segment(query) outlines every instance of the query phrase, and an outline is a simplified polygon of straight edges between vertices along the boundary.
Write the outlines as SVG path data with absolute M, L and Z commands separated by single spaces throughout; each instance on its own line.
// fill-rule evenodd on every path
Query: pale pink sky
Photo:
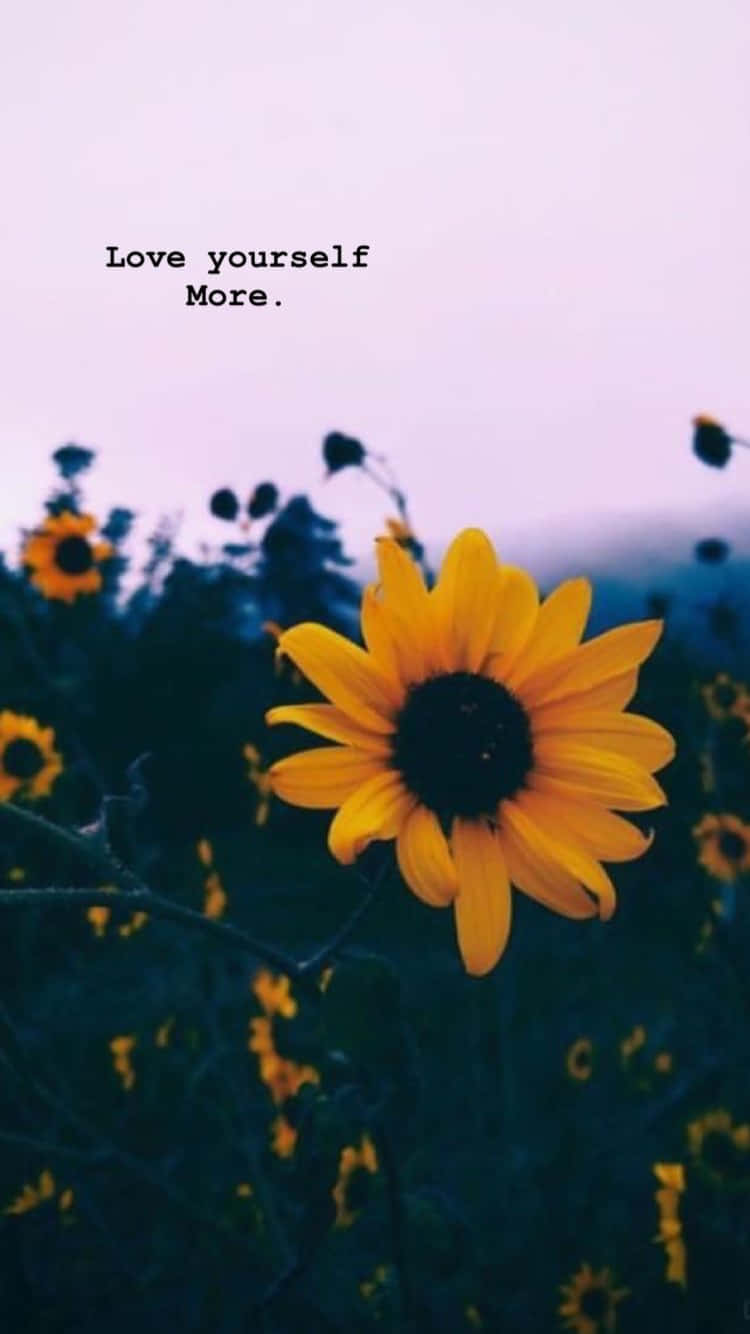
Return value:
M 216 485 L 274 478 L 285 490 L 302 489 L 344 522 L 349 546 L 362 551 L 388 508 L 353 475 L 321 487 L 318 441 L 331 427 L 354 433 L 395 460 L 425 534 L 439 539 L 466 523 L 545 534 L 576 516 L 717 510 L 750 493 L 750 458 L 723 473 L 709 473 L 688 452 L 689 417 L 710 410 L 739 432 L 750 433 L 750 13 L 745 0 L 628 0 L 511 0 L 257 3 L 132 0 L 126 7 L 93 0 L 31 1 L 7 12 L 3 42 L 2 364 L 0 538 L 6 542 L 18 523 L 35 521 L 51 448 L 70 438 L 102 451 L 91 497 L 133 505 L 151 520 L 163 507 L 188 511 L 188 536 L 220 535 L 205 514 L 205 497 Z M 281 309 L 186 309 L 184 283 L 202 273 L 205 249 L 328 248 L 335 242 L 372 245 L 368 270 L 302 270 L 267 278 Z M 188 271 L 110 271 L 103 264 L 107 246 L 183 249 L 193 263 Z

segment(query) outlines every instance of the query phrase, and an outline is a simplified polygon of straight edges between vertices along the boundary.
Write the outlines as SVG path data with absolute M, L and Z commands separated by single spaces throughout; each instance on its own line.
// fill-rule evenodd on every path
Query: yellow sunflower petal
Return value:
M 527 572 L 514 566 L 500 566 L 498 580 L 498 605 L 489 652 L 490 656 L 486 670 L 493 676 L 509 665 L 524 646 L 534 626 L 539 608 L 539 596 L 535 582 Z
M 392 731 L 392 719 L 403 693 L 369 654 L 340 635 L 326 627 L 312 623 L 304 623 L 284 632 L 278 642 L 278 652 L 290 658 L 304 675 L 333 703 L 366 728 L 379 732 Z
M 333 705 L 322 704 L 279 705 L 266 713 L 266 723 L 271 726 L 284 723 L 299 726 L 326 738 L 353 746 L 362 750 L 385 756 L 390 753 L 390 744 L 386 735 L 370 731 L 358 725 L 345 713 Z
M 584 890 L 578 880 L 537 846 L 522 839 L 511 826 L 503 822 L 501 813 L 500 839 L 511 882 L 519 889 L 548 908 L 569 918 L 581 920 L 597 915 L 597 906 Z
M 344 865 L 351 865 L 372 839 L 387 839 L 395 837 L 416 800 L 406 789 L 398 774 L 393 771 L 386 771 L 371 778 L 356 789 L 343 803 L 334 818 L 329 829 L 328 846 L 334 857 Z
M 319 748 L 298 753 L 281 760 L 270 767 L 269 777 L 274 794 L 287 802 L 313 809 L 325 809 L 339 806 L 363 783 L 383 771 L 383 761 L 372 755 L 347 746 Z
M 485 821 L 473 821 L 457 818 L 453 823 L 451 844 L 456 867 L 459 888 L 454 903 L 456 927 L 459 949 L 467 971 L 474 976 L 484 975 L 492 969 L 502 955 L 509 936 L 511 920 L 511 894 L 508 875 L 497 836 Z
M 383 599 L 394 629 L 395 645 L 401 680 L 405 682 L 422 680 L 434 664 L 436 644 L 432 604 L 421 573 L 414 560 L 400 544 L 389 538 L 379 538 L 376 543 L 376 553 Z
M 563 699 L 557 699 L 535 706 L 534 717 L 543 718 L 549 712 L 563 706 L 578 710 L 617 710 L 625 708 L 631 701 L 636 691 L 638 683 L 638 668 L 633 668 L 617 676 L 606 680 L 593 687 L 572 693 Z
M 525 795 L 522 791 L 511 801 L 504 803 L 502 811 L 502 820 L 527 846 L 538 847 L 579 881 L 597 897 L 599 904 L 599 914 L 602 920 L 608 920 L 614 912 L 616 901 L 614 886 L 603 867 L 587 853 L 578 847 L 555 826 L 553 832 L 548 830 L 534 812 L 530 811 L 525 800 Z
M 587 690 L 640 664 L 650 655 L 662 632 L 663 620 L 650 620 L 617 627 L 579 646 L 568 655 L 536 670 L 518 686 L 518 692 L 524 703 L 533 706 L 582 691 Z
M 533 630 L 525 646 L 513 663 L 506 678 L 506 684 L 511 688 L 525 679 L 542 666 L 572 651 L 580 642 L 589 615 L 592 593 L 590 582 L 584 578 L 575 578 L 562 583 L 547 597 L 540 607 Z
M 529 780 L 529 786 L 541 789 L 549 778 L 565 784 L 569 794 L 622 810 L 644 810 L 666 804 L 666 796 L 658 783 L 642 766 L 621 755 L 556 737 L 552 740 L 541 736 L 534 743 L 535 766 Z
M 603 749 L 628 757 L 651 771 L 660 769 L 674 759 L 675 743 L 670 733 L 657 723 L 640 715 L 607 711 L 579 710 L 569 701 L 535 712 L 532 722 L 534 735 L 550 740 L 554 736 L 568 737 L 572 733 L 580 744 Z
M 424 806 L 417 805 L 407 818 L 399 834 L 397 844 L 397 860 L 402 876 L 413 892 L 426 903 L 435 907 L 445 907 L 455 898 L 458 888 L 457 874 L 447 841 L 436 816 Z
M 361 609 L 361 626 L 362 636 L 368 651 L 376 660 L 379 667 L 393 680 L 398 681 L 400 676 L 400 668 L 393 622 L 376 585 L 370 584 L 364 588 Z
M 495 611 L 498 593 L 498 563 L 494 548 L 485 534 L 477 529 L 467 529 L 456 537 L 446 552 L 434 594 L 434 603 L 438 619 L 444 668 L 449 671 L 463 670 L 477 673 L 488 653 L 495 626 Z
M 592 856 L 606 861 L 621 862 L 632 860 L 642 856 L 652 844 L 654 835 L 644 833 L 628 821 L 608 810 L 589 802 L 578 802 L 538 791 L 530 790 L 525 793 L 524 804 L 546 828 L 563 828 Z

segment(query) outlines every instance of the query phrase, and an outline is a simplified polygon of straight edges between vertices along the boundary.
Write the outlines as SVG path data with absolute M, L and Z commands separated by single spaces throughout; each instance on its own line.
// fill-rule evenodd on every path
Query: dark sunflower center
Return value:
M 597 1322 L 605 1318 L 609 1310 L 609 1294 L 601 1288 L 591 1288 L 582 1294 L 580 1300 L 580 1306 L 582 1313 L 590 1319 Z
M 55 563 L 62 572 L 69 575 L 79 575 L 88 571 L 94 563 L 92 548 L 86 539 L 77 535 L 72 535 L 61 540 L 57 545 L 55 555 Z
M 445 821 L 456 815 L 471 817 L 493 814 L 499 802 L 515 794 L 523 784 L 532 764 L 532 744 L 528 717 L 517 700 L 504 686 L 487 678 L 465 672 L 458 672 L 429 679 L 411 688 L 397 722 L 394 746 L 394 761 L 410 791 Z
M 38 746 L 31 740 L 24 738 L 16 738 L 5 747 L 2 757 L 2 764 L 6 774 L 18 779 L 28 780 L 36 776 L 44 765 L 44 757 Z
M 737 832 L 725 831 L 720 834 L 718 842 L 720 851 L 729 861 L 738 861 L 742 859 L 746 849 L 745 841 Z
M 357 1212 L 365 1206 L 369 1197 L 371 1186 L 371 1175 L 364 1167 L 358 1166 L 353 1171 L 346 1184 L 346 1200 L 347 1208 L 352 1212 Z
M 741 1175 L 742 1156 L 730 1135 L 717 1131 L 710 1131 L 704 1138 L 701 1148 L 701 1156 L 704 1163 L 718 1174 L 727 1178 Z
M 730 709 L 736 701 L 737 697 L 737 691 L 735 686 L 728 682 L 723 682 L 714 687 L 714 697 L 716 702 L 722 709 Z

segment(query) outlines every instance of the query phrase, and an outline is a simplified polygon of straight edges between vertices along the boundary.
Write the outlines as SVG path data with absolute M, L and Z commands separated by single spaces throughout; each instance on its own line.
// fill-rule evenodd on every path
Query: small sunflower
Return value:
M 359 1146 L 348 1145 L 343 1148 L 340 1155 L 338 1177 L 332 1193 L 336 1208 L 335 1227 L 349 1227 L 354 1223 L 359 1213 L 366 1203 L 369 1192 L 370 1178 L 378 1173 L 378 1161 L 375 1145 L 365 1132 L 361 1138 Z
M 630 1293 L 628 1288 L 615 1288 L 612 1270 L 608 1267 L 595 1271 L 585 1262 L 570 1281 L 560 1289 L 563 1300 L 558 1309 L 564 1327 L 575 1330 L 579 1334 L 613 1334 L 616 1328 L 616 1307 Z
M 18 795 L 34 799 L 48 796 L 63 767 L 61 756 L 54 748 L 55 734 L 53 729 L 41 727 L 35 718 L 3 709 L 0 713 L 0 800 L 4 801 Z
M 332 703 L 282 706 L 269 712 L 268 723 L 294 723 L 342 745 L 314 749 L 279 761 L 269 770 L 274 791 L 287 802 L 311 808 L 339 808 L 329 830 L 329 849 L 341 863 L 351 864 L 372 839 L 397 839 L 397 863 L 410 889 L 432 907 L 454 905 L 459 949 L 470 974 L 487 974 L 505 950 L 511 923 L 511 883 L 546 906 L 572 918 L 613 915 L 615 889 L 599 860 L 631 860 L 646 851 L 651 839 L 610 810 L 647 810 L 667 800 L 651 773 L 671 760 L 675 748 L 670 734 L 651 720 L 622 712 L 635 691 L 639 665 L 652 651 L 662 631 L 661 621 L 645 621 L 615 629 L 580 645 L 592 594 L 587 579 L 570 579 L 540 604 L 534 581 L 520 569 L 500 565 L 489 539 L 479 530 L 466 530 L 449 546 L 436 587 L 429 593 L 415 563 L 394 539 L 378 540 L 379 586 L 365 589 L 362 608 L 363 650 L 324 626 L 303 623 L 281 634 L 278 647 Z
M 290 978 L 285 974 L 274 975 L 269 969 L 262 967 L 255 971 L 251 984 L 251 989 L 268 1017 L 278 1014 L 287 1019 L 295 1018 L 298 1010 L 298 1005 L 290 990 L 291 985 Z
M 663 1246 L 667 1262 L 664 1281 L 675 1283 L 683 1287 L 687 1286 L 687 1255 L 680 1214 L 682 1197 L 686 1188 L 684 1165 L 680 1163 L 655 1163 L 652 1168 L 659 1184 L 654 1197 L 659 1213 L 659 1231 L 653 1239 L 656 1244 Z
M 22 555 L 23 563 L 32 570 L 31 581 L 45 597 L 71 603 L 80 595 L 97 593 L 103 584 L 99 565 L 113 555 L 113 548 L 109 542 L 92 542 L 89 537 L 97 526 L 93 516 L 64 511 L 59 514 L 48 517 L 40 527 L 31 534 L 26 543 Z
M 732 882 L 739 876 L 750 871 L 750 826 L 736 815 L 728 813 L 709 813 L 694 827 L 693 834 L 698 844 L 698 861 L 713 877 L 726 882 Z
M 734 716 L 746 722 L 750 709 L 750 692 L 744 684 L 736 681 L 726 673 L 719 673 L 713 680 L 701 688 L 701 694 L 708 713 L 716 721 L 723 722 Z
M 587 1081 L 591 1077 L 593 1068 L 593 1044 L 589 1038 L 581 1037 L 574 1041 L 567 1050 L 566 1057 L 566 1070 L 569 1077 L 574 1080 L 581 1082 Z
M 137 1038 L 132 1034 L 115 1036 L 110 1040 L 109 1047 L 112 1057 L 113 1068 L 119 1077 L 124 1091 L 131 1091 L 136 1081 L 136 1075 L 132 1062 L 132 1054 L 137 1045 Z
M 280 1113 L 274 1119 L 271 1125 L 271 1149 L 276 1156 L 282 1159 L 288 1159 L 294 1155 L 298 1138 L 298 1131 L 284 1114 Z
M 697 1169 L 703 1177 L 713 1185 L 732 1191 L 747 1189 L 750 1185 L 750 1124 L 744 1123 L 735 1125 L 729 1112 L 725 1109 L 713 1109 L 687 1125 L 688 1147 Z

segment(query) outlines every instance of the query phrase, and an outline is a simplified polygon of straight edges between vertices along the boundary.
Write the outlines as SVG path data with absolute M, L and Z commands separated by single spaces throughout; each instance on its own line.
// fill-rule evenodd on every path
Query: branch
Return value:
M 0 907 L 47 906 L 66 907 L 123 906 L 129 911 L 137 909 L 156 917 L 200 930 L 230 947 L 238 948 L 287 973 L 291 978 L 312 988 L 310 977 L 340 949 L 372 903 L 384 879 L 389 863 L 385 857 L 372 877 L 359 872 L 369 889 L 364 897 L 330 941 L 306 960 L 299 962 L 281 950 L 257 939 L 238 927 L 210 918 L 154 893 L 129 869 L 113 857 L 103 844 L 78 832 L 55 824 L 21 806 L 0 802 L 0 820 L 16 824 L 84 863 L 114 889 L 30 888 L 0 891 Z
M 233 948 L 237 948 L 256 957 L 285 972 L 295 980 L 308 982 L 307 971 L 292 958 L 273 946 L 257 940 L 242 929 L 216 919 L 209 918 L 185 906 L 157 895 L 145 888 L 126 891 L 99 889 L 63 888 L 25 888 L 10 890 L 0 890 L 0 907 L 20 908 L 47 907 L 71 907 L 83 909 L 90 907 L 122 907 L 129 912 L 135 909 L 143 911 L 156 918 L 177 923 L 199 931 Z
M 55 824 L 32 811 L 6 801 L 0 803 L 0 821 L 16 825 L 47 842 L 62 852 L 84 863 L 105 881 L 128 893 L 145 890 L 145 886 L 137 876 L 113 857 L 102 843 L 91 837 Z

